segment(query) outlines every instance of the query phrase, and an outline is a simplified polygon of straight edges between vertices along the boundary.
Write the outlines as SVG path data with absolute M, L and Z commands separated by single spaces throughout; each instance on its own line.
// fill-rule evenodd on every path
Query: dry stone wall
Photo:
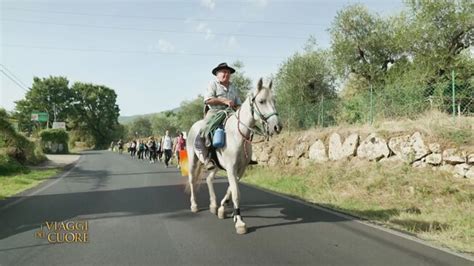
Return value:
M 311 163 L 324 163 L 330 161 L 334 161 L 358 159 L 370 161 L 402 161 L 410 164 L 414 167 L 432 167 L 439 170 L 448 171 L 459 177 L 474 178 L 474 154 L 452 148 L 442 149 L 440 143 L 427 143 L 420 132 L 414 132 L 414 134 L 385 138 L 375 132 L 362 139 L 358 133 L 352 133 L 344 138 L 339 133 L 333 133 L 324 138 L 312 137 L 305 135 L 292 138 L 281 138 L 273 141 L 254 144 L 252 158 L 262 165 L 274 166 L 282 164 L 305 167 Z

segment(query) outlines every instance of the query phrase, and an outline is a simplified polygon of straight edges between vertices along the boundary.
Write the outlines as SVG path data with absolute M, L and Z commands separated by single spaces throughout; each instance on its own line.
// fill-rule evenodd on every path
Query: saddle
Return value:
M 216 114 L 212 120 L 211 118 L 211 123 L 207 124 L 205 129 L 202 129 L 202 134 L 203 136 L 212 140 L 215 130 L 220 127 L 224 128 L 226 122 L 228 117 L 229 117 L 231 111 L 230 110 L 226 110 L 224 116 L 223 114 L 224 112 Z M 209 155 L 208 155 L 210 159 L 214 161 L 215 165 L 220 169 L 222 170 L 226 170 L 221 164 L 219 161 L 217 154 L 217 149 L 212 145 L 212 141 L 211 140 L 211 144 L 208 148 Z M 209 108 L 206 104 L 203 111 L 205 117 L 208 111 L 209 111 Z M 255 161 L 250 160 L 249 165 L 257 164 L 257 162 Z

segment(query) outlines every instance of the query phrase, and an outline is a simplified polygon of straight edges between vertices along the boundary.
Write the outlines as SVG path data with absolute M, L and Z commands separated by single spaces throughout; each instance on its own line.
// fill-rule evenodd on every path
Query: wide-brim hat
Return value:
M 216 75 L 216 73 L 220 70 L 224 69 L 228 69 L 229 70 L 231 74 L 235 72 L 235 69 L 227 65 L 227 63 L 220 63 L 219 65 L 212 70 L 212 74 L 215 75 Z

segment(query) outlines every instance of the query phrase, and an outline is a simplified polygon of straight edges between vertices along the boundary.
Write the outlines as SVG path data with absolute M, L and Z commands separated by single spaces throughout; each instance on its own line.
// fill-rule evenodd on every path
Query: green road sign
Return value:
M 43 122 L 47 122 L 49 117 L 48 113 L 44 112 L 33 112 L 31 115 L 31 120 L 34 121 Z

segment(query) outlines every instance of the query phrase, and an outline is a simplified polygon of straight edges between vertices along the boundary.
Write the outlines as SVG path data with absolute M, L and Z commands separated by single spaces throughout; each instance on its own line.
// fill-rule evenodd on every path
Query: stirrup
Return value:
M 215 162 L 214 164 L 213 160 L 209 159 L 207 159 L 204 165 L 206 169 L 207 170 L 209 171 L 215 169 L 216 167 Z

